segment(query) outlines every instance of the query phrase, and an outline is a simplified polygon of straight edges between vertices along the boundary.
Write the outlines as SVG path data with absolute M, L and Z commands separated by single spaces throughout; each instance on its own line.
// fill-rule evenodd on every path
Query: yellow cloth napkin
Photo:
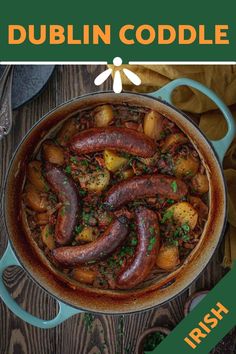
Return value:
M 109 65 L 114 71 L 118 69 L 127 68 L 136 73 L 140 78 L 142 82 L 141 86 L 134 86 L 123 73 L 122 75 L 122 83 L 126 90 L 141 92 L 151 92 L 156 90 L 171 81 L 177 78 L 186 77 L 201 82 L 210 88 L 228 105 L 236 120 L 236 65 L 136 65 L 123 65 L 119 68 Z M 180 87 L 173 93 L 173 101 L 175 105 L 181 109 L 190 113 L 190 114 L 199 125 L 209 139 L 218 139 L 225 135 L 227 128 L 226 123 L 222 115 L 216 108 L 215 104 L 208 98 L 196 90 L 188 87 Z M 224 267 L 231 266 L 233 261 L 236 260 L 236 138 L 235 138 L 226 155 L 224 161 L 224 171 L 228 189 L 228 197 L 229 205 L 228 218 L 229 226 L 226 233 L 225 240 L 225 252 L 223 262 Z

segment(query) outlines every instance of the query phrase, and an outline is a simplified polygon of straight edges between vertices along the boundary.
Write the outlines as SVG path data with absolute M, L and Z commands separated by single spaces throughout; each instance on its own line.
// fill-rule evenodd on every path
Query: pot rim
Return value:
M 130 92 L 126 91 L 119 94 L 121 96 L 139 96 L 148 98 L 161 103 L 175 111 L 190 122 L 202 137 L 210 148 L 211 153 L 213 153 L 214 157 L 217 162 L 218 168 L 222 178 L 225 199 L 224 210 L 224 220 L 219 237 L 218 238 L 216 247 L 204 265 L 201 271 L 178 292 L 170 297 L 168 297 L 163 301 L 157 304 L 152 305 L 142 309 L 119 312 L 107 312 L 100 310 L 96 311 L 87 309 L 82 306 L 77 306 L 68 302 L 63 298 L 55 294 L 50 290 L 45 287 L 43 283 L 27 269 L 23 261 L 19 255 L 11 238 L 9 229 L 7 224 L 6 217 L 7 210 L 6 205 L 6 187 L 8 183 L 9 176 L 17 154 L 20 148 L 25 141 L 31 134 L 34 129 L 43 121 L 46 121 L 48 116 L 60 109 L 74 102 L 82 100 L 85 98 L 95 96 L 102 96 L 105 94 L 109 94 L 118 95 L 109 89 L 108 91 L 103 91 L 88 93 L 75 97 L 62 103 L 45 113 L 40 119 L 36 121 L 24 136 L 16 148 L 12 156 L 7 169 L 4 181 L 1 199 L 1 204 L 3 215 L 4 226 L 7 234 L 8 240 L 21 266 L 29 277 L 42 289 L 48 294 L 57 300 L 76 309 L 97 314 L 112 315 L 131 314 L 139 313 L 162 306 L 167 302 L 172 300 L 183 293 L 187 289 L 191 286 L 191 284 L 199 278 L 202 272 L 208 265 L 219 246 L 225 232 L 227 221 L 226 217 L 228 208 L 226 194 L 227 189 L 222 167 L 216 152 L 211 142 L 200 129 L 196 123 L 184 112 L 179 109 L 168 102 L 152 96 L 149 94 Z

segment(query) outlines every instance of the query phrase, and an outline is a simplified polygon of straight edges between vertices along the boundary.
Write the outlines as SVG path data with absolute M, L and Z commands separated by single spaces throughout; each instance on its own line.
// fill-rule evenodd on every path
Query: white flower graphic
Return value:
M 116 93 L 120 93 L 122 90 L 122 81 L 120 73 L 121 70 L 117 69 L 116 70 L 114 76 L 113 87 L 113 91 Z M 98 86 L 104 83 L 112 73 L 112 69 L 109 68 L 100 74 L 98 75 L 94 81 L 95 85 Z M 141 79 L 134 73 L 131 70 L 124 68 L 122 70 L 127 77 L 134 85 L 139 86 L 141 83 Z M 118 68 L 118 67 L 122 65 L 122 59 L 119 57 L 114 57 L 113 62 L 114 66 Z

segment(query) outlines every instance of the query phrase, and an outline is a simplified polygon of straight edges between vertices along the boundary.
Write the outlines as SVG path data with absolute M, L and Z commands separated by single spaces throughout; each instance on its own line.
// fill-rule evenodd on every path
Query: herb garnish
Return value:
M 190 228 L 188 224 L 186 223 L 185 223 L 180 226 L 177 227 L 174 232 L 172 237 L 168 238 L 169 245 L 170 244 L 172 244 L 178 246 L 179 243 L 178 240 L 182 240 L 183 242 L 187 242 L 190 240 L 190 236 L 189 234 Z
M 81 196 L 85 196 L 87 193 L 87 191 L 80 189 L 79 192 L 80 197 Z
M 69 165 L 68 164 L 65 168 L 65 172 L 69 174 L 71 174 L 71 166 Z
M 165 223 L 167 220 L 172 218 L 174 214 L 174 210 L 167 210 L 164 214 L 162 218 L 161 223 Z
M 84 166 L 88 167 L 89 165 L 89 164 L 88 160 L 81 160 L 81 165 Z
M 78 162 L 78 161 L 77 157 L 72 156 L 71 158 L 70 156 L 70 161 L 75 164 L 79 163 Z
M 84 228 L 84 226 L 80 224 L 81 225 L 77 225 L 75 228 L 75 232 L 78 234 L 81 233 L 81 232 Z
M 174 193 L 176 193 L 178 188 L 177 183 L 176 181 L 172 181 L 171 183 L 171 187 Z
M 147 249 L 148 251 L 152 251 L 153 248 L 156 242 L 156 237 L 154 236 L 149 239 L 149 244 Z

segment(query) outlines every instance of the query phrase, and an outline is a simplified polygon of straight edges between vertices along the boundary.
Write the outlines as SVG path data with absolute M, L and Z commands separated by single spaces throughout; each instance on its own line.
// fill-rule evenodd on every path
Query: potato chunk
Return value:
M 52 227 L 49 225 L 45 225 L 45 226 L 41 228 L 41 237 L 42 241 L 46 247 L 50 250 L 54 249 L 55 247 L 55 242 Z
M 151 138 L 157 140 L 161 139 L 161 135 L 163 119 L 161 115 L 157 112 L 153 111 L 147 112 L 144 118 L 144 122 L 143 125 L 144 133 Z
M 195 192 L 199 194 L 203 194 L 208 192 L 209 188 L 209 184 L 207 176 L 204 174 L 197 173 L 194 177 L 193 177 L 191 182 Z
M 85 226 L 81 232 L 77 234 L 75 238 L 77 242 L 78 241 L 87 242 L 91 242 L 95 240 L 99 234 L 98 228 L 95 227 Z
M 79 181 L 82 188 L 94 193 L 99 193 L 105 189 L 108 185 L 110 180 L 110 174 L 108 170 L 104 169 L 103 170 L 95 171 L 91 173 L 86 173 L 78 176 Z
M 72 273 L 72 277 L 76 280 L 80 282 L 88 284 L 92 284 L 96 278 L 97 277 L 97 273 L 95 271 L 81 267 L 79 267 L 74 269 L 73 269 Z
M 48 140 L 43 143 L 43 155 L 45 160 L 53 164 L 60 165 L 60 166 L 64 164 L 64 152 L 63 148 L 53 143 L 52 141 Z
M 26 204 L 32 209 L 38 212 L 45 212 L 47 209 L 49 205 L 47 198 L 45 196 L 41 195 L 40 191 L 37 190 L 34 185 L 30 184 L 27 184 L 26 189 L 25 188 L 26 192 L 24 199 Z
M 62 146 L 66 146 L 70 140 L 78 131 L 78 124 L 75 118 L 72 118 L 67 120 L 58 133 L 57 138 L 57 142 Z
M 181 156 L 174 160 L 174 172 L 177 177 L 190 177 L 194 176 L 197 172 L 199 167 L 199 163 L 198 159 L 197 159 L 190 155 L 191 156 L 183 157 Z
M 105 150 L 104 152 L 104 156 L 105 164 L 106 168 L 110 171 L 115 172 L 124 166 L 128 161 L 128 159 L 124 157 L 122 157 L 113 152 L 109 150 Z
M 178 144 L 177 145 L 186 143 L 189 140 L 181 133 L 174 133 L 176 134 L 171 134 L 167 136 L 161 150 L 162 152 L 166 152 L 172 147 L 176 144 Z
M 28 179 L 32 185 L 42 192 L 46 192 L 48 189 L 48 188 L 47 184 L 42 174 L 42 163 L 39 161 L 35 160 L 30 162 L 27 167 L 27 175 Z
M 95 124 L 98 127 L 107 127 L 109 124 L 113 119 L 113 111 L 111 106 L 109 105 L 101 105 L 103 106 L 99 106 L 94 110 L 95 116 L 94 114 Z
M 169 246 L 162 246 L 159 251 L 156 262 L 156 265 L 160 268 L 164 270 L 169 271 L 175 268 L 180 262 L 179 257 L 179 253 L 178 246 L 171 245 Z
M 190 203 L 186 202 L 180 202 L 171 206 L 168 210 L 173 212 L 173 219 L 178 223 L 182 225 L 185 224 L 189 224 L 187 225 L 191 228 L 189 229 L 194 229 L 197 223 L 198 219 L 198 213 Z

